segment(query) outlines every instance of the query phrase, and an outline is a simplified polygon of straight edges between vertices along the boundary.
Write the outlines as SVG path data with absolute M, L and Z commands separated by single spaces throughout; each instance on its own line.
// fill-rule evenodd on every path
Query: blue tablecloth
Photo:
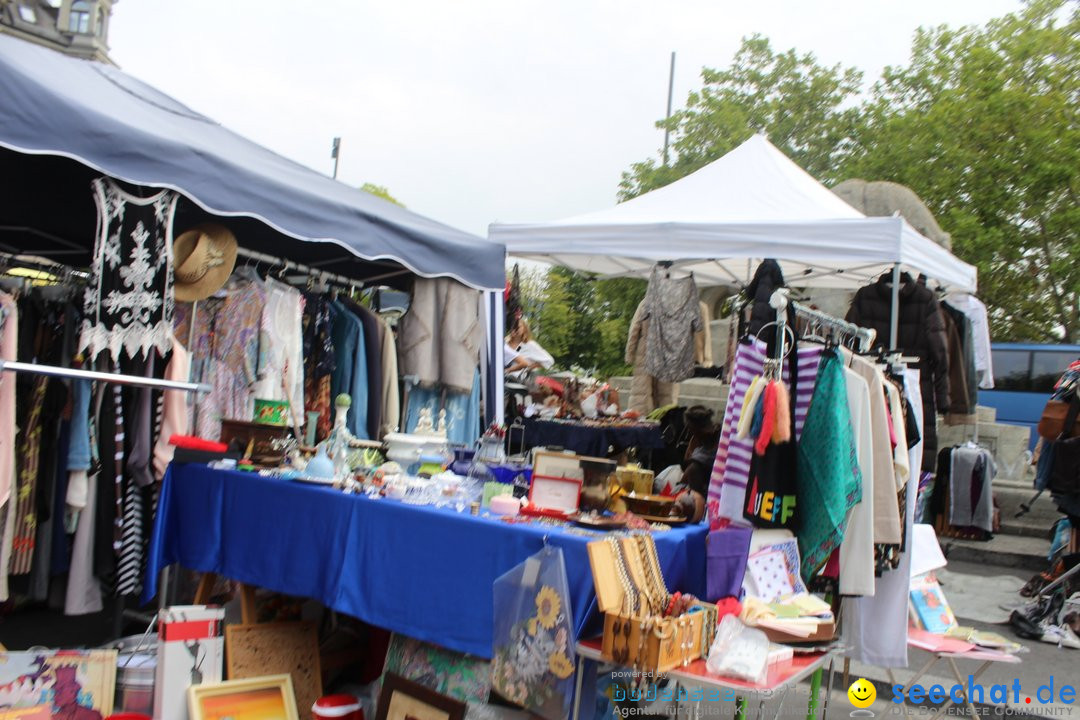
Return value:
M 334 609 L 395 632 L 482 657 L 491 657 L 494 580 L 542 548 L 544 540 L 563 549 L 578 638 L 601 632 L 586 545 L 597 536 L 579 536 L 551 526 L 509 524 L 493 518 L 344 494 L 328 488 L 261 477 L 250 473 L 212 470 L 202 464 L 172 465 L 164 478 L 148 561 L 144 602 L 155 596 L 159 571 L 172 563 L 287 594 L 313 598 Z M 655 534 L 658 553 L 669 588 L 704 596 L 706 526 L 698 525 Z
M 597 425 L 575 421 L 529 419 L 525 420 L 524 442 L 527 448 L 546 446 L 557 446 L 581 455 L 607 458 L 609 446 L 614 446 L 616 451 L 632 447 L 644 449 L 661 449 L 665 447 L 658 424 Z

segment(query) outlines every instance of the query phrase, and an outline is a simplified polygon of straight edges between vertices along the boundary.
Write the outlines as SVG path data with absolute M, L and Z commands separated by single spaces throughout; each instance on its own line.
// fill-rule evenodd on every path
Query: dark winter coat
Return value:
M 898 349 L 907 355 L 916 356 L 920 359 L 916 366 L 920 371 L 920 385 L 924 415 L 923 471 L 933 472 L 937 454 L 936 415 L 949 410 L 949 363 L 945 328 L 938 301 L 932 290 L 914 281 L 908 274 L 903 273 L 899 298 Z M 877 331 L 875 346 L 888 348 L 890 336 L 892 295 L 891 272 L 856 292 L 846 320 Z
M 751 335 L 755 335 L 768 323 L 776 320 L 776 310 L 769 305 L 769 301 L 773 293 L 778 289 L 784 286 L 785 282 L 780 266 L 775 260 L 766 259 L 758 267 L 753 278 L 744 291 L 745 296 L 752 303 L 750 320 L 746 331 Z

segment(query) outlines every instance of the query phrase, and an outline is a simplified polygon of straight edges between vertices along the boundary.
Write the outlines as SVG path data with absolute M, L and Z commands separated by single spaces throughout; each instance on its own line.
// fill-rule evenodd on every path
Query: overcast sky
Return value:
M 115 4 L 110 32 L 112 55 L 122 68 L 236 131 L 292 159 L 329 175 L 331 138 L 343 137 L 339 179 L 357 186 L 367 181 L 382 185 L 413 210 L 474 233 L 485 235 L 488 223 L 549 220 L 613 205 L 620 175 L 631 163 L 658 154 L 663 137 L 653 124 L 664 115 L 670 53 L 676 51 L 675 106 L 700 84 L 701 67 L 727 67 L 743 36 L 758 32 L 770 37 L 775 49 L 812 52 L 823 62 L 858 66 L 868 86 L 886 65 L 907 63 L 912 32 L 920 25 L 981 23 L 1021 7 L 1019 0 L 655 0 L 381 0 L 260 0 L 123 0 Z

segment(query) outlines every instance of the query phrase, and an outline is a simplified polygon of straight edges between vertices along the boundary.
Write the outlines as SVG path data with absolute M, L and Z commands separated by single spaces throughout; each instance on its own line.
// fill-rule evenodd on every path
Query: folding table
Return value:
M 830 652 L 812 654 L 796 654 L 788 661 L 770 664 L 766 682 L 760 685 L 736 678 L 717 675 L 709 672 L 704 659 L 696 660 L 685 667 L 675 668 L 663 674 L 669 678 L 689 686 L 710 689 L 735 690 L 738 694 L 736 716 L 737 720 L 746 720 L 746 696 L 770 694 L 782 689 L 787 689 L 807 678 L 811 677 L 811 691 L 807 711 L 807 720 L 816 717 L 822 672 L 825 665 L 831 658 Z M 576 648 L 578 660 L 577 684 L 572 719 L 579 720 L 579 716 L 586 662 L 611 662 L 602 655 L 600 638 L 577 642 Z

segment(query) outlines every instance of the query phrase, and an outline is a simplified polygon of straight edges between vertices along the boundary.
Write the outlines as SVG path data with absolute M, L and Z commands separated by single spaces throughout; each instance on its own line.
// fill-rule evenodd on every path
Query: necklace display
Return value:
M 655 542 L 650 535 L 639 535 L 635 537 L 635 542 L 641 562 L 653 614 L 661 614 L 670 601 L 670 595 L 667 590 L 662 574 L 659 568 L 655 548 Z
M 715 636 L 718 610 L 715 606 L 705 605 L 702 627 L 701 651 L 703 655 L 707 655 L 711 647 L 712 641 Z
M 608 537 L 607 541 L 611 547 L 615 562 L 617 574 L 624 591 L 623 604 L 625 610 L 629 610 L 625 614 L 629 616 L 636 616 L 640 611 L 640 593 L 631 580 L 621 542 L 613 537 Z

